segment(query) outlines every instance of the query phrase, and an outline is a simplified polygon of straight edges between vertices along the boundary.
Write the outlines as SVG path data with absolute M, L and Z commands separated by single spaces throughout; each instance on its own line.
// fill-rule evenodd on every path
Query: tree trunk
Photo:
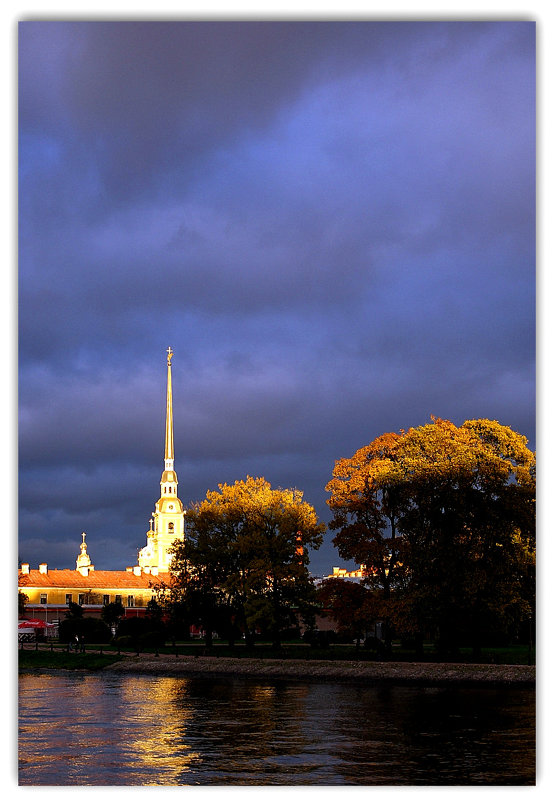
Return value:
M 387 657 L 390 657 L 392 653 L 392 629 L 389 618 L 385 617 L 383 621 L 383 625 L 382 629 L 383 635 L 384 652 Z M 385 579 L 383 587 L 383 598 L 386 603 L 385 608 L 387 608 L 390 601 L 391 594 L 389 577 L 388 579 L 388 575 Z
M 240 604 L 239 616 L 241 620 L 244 629 L 244 633 L 245 643 L 246 647 L 254 647 L 254 639 L 253 634 L 250 630 L 247 621 L 245 608 L 243 603 Z
M 229 624 L 229 629 L 228 644 L 231 649 L 235 646 L 235 623 L 234 616 L 231 614 Z
M 275 649 L 281 649 L 280 622 L 280 598 L 277 583 L 274 577 L 273 582 L 272 596 L 273 604 L 272 642 L 272 647 Z

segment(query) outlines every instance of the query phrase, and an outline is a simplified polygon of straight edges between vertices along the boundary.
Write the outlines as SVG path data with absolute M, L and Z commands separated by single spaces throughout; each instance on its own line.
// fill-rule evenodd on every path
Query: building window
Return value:
M 115 598 L 115 603 L 122 604 L 122 596 L 120 595 L 116 595 Z
M 174 528 L 174 525 L 171 521 L 168 525 L 168 530 L 171 532 L 173 532 Z
M 110 601 L 110 596 L 108 595 L 103 595 L 103 605 L 105 606 L 109 605 Z
M 82 606 L 85 602 L 85 594 L 79 594 L 78 597 L 78 604 Z
M 71 593 L 69 593 L 65 595 L 65 601 L 66 605 L 68 605 L 73 602 L 73 597 Z
M 45 593 L 41 593 L 40 596 L 40 604 L 47 604 L 47 594 Z
M 127 606 L 130 607 L 134 607 L 134 597 L 133 595 L 129 595 L 127 598 Z

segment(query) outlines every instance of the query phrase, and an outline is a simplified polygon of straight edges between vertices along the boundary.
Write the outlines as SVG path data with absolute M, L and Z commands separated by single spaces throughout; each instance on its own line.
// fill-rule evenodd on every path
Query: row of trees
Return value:
M 358 638 L 378 620 L 383 623 L 385 646 L 389 651 L 393 633 L 412 638 L 420 647 L 424 637 L 433 637 L 442 652 L 453 650 L 461 640 L 470 640 L 476 650 L 493 631 L 513 637 L 524 623 L 528 628 L 534 614 L 535 521 L 535 458 L 524 437 L 492 420 L 471 420 L 458 427 L 449 421 L 433 418 L 431 424 L 381 436 L 349 458 L 337 461 L 327 489 L 333 517 L 329 525 L 341 557 L 365 565 L 366 577 L 359 588 L 342 580 L 327 579 L 316 593 L 308 571 L 308 549 L 319 548 L 325 527 L 298 490 L 275 490 L 262 478 L 249 478 L 207 493 L 206 499 L 187 510 L 184 541 L 174 547 L 171 583 L 157 597 L 174 631 L 184 631 L 192 623 L 205 630 L 209 645 L 212 630 L 232 641 L 240 634 L 250 643 L 257 629 L 279 646 L 283 631 L 296 624 L 298 613 L 308 626 L 313 625 L 315 610 L 332 607 L 340 629 Z
M 83 645 L 90 643 L 107 643 L 112 641 L 124 647 L 141 647 L 162 645 L 169 634 L 163 620 L 163 610 L 154 598 L 147 605 L 144 617 L 125 617 L 125 610 L 121 602 L 113 602 L 103 606 L 100 618 L 85 616 L 81 605 L 70 602 L 65 617 L 59 624 L 59 637 L 61 642 Z
M 279 646 L 284 632 L 297 627 L 299 616 L 308 628 L 313 627 L 316 611 L 331 610 L 341 634 L 360 640 L 379 620 L 383 629 L 385 650 L 390 652 L 393 635 L 410 638 L 420 650 L 424 637 L 433 639 L 442 653 L 453 652 L 462 641 L 478 652 L 483 642 L 499 635 L 507 639 L 531 632 L 534 619 L 535 562 L 535 458 L 523 436 L 492 420 L 470 420 L 459 426 L 434 417 L 427 425 L 381 436 L 349 458 L 339 459 L 327 486 L 334 543 L 341 557 L 365 566 L 365 577 L 360 586 L 340 579 L 327 579 L 317 590 L 308 571 L 309 551 L 320 547 L 325 527 L 299 490 L 275 489 L 263 478 L 250 478 L 208 492 L 204 501 L 191 505 L 185 516 L 185 539 L 174 545 L 170 582 L 162 587 L 147 611 L 147 620 L 134 632 L 118 631 L 120 636 L 153 632 L 173 638 L 187 636 L 192 624 L 204 631 L 209 646 L 213 631 L 232 642 L 240 636 L 250 645 L 257 631 Z M 123 611 L 106 607 L 105 623 L 112 626 Z M 66 633 L 82 626 L 74 609 Z

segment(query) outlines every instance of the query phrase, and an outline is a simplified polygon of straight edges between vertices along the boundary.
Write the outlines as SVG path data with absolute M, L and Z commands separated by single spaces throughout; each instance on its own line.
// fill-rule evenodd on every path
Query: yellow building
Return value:
M 367 576 L 365 565 L 361 564 L 359 567 L 352 571 L 350 571 L 345 568 L 333 567 L 333 573 L 324 577 L 324 579 L 334 578 L 353 579 L 361 579 Z
M 71 602 L 81 605 L 88 614 L 99 616 L 103 607 L 109 603 L 119 601 L 125 608 L 125 615 L 143 615 L 159 584 L 169 577 L 167 573 L 145 572 L 137 566 L 121 571 L 88 570 L 48 569 L 47 563 L 42 563 L 37 570 L 31 570 L 28 564 L 23 563 L 19 572 L 18 582 L 19 590 L 27 596 L 26 614 L 33 618 L 51 622 L 63 616 Z
M 103 606 L 118 601 L 123 604 L 127 616 L 144 614 L 148 602 L 154 596 L 156 588 L 169 580 L 170 548 L 174 541 L 184 537 L 184 507 L 177 494 L 178 479 L 174 468 L 173 411 L 171 369 L 172 350 L 168 347 L 164 468 L 160 480 L 161 492 L 150 522 L 146 546 L 139 551 L 138 564 L 120 571 L 95 570 L 88 553 L 84 531 L 75 569 L 49 569 L 46 562 L 39 565 L 37 570 L 31 570 L 29 564 L 23 563 L 19 571 L 18 582 L 19 590 L 27 596 L 26 613 L 30 617 L 51 622 L 63 616 L 71 602 L 80 604 L 89 614 L 100 615 Z

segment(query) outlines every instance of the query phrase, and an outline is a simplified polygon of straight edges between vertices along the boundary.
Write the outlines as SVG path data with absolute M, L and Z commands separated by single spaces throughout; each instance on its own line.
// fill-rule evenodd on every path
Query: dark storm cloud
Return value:
M 449 418 L 494 417 L 533 438 L 534 244 L 534 27 L 526 23 L 25 23 L 20 26 L 20 432 L 21 558 L 43 560 L 46 543 L 69 564 L 83 528 L 102 546 L 106 567 L 135 559 L 157 491 L 163 443 L 165 347 L 173 346 L 177 466 L 182 500 L 200 498 L 218 483 L 261 473 L 274 484 L 295 485 L 326 515 L 323 489 L 337 457 L 346 456 L 381 432 L 423 423 L 433 414 Z M 328 548 L 314 564 L 326 570 L 336 557 Z
M 209 150 L 228 145 L 240 132 L 267 128 L 285 103 L 297 99 L 304 88 L 351 71 L 394 64 L 406 43 L 411 49 L 410 61 L 417 60 L 428 46 L 434 54 L 460 45 L 447 26 L 398 24 L 246 22 L 212 23 L 133 23 L 27 22 L 20 27 L 20 46 L 26 57 L 21 61 L 20 118 L 24 126 L 38 126 L 45 137 L 61 137 L 62 146 L 77 154 L 79 148 L 92 148 L 97 168 L 110 193 L 111 202 L 149 184 L 158 185 L 161 173 L 188 162 L 191 176 L 195 174 L 194 163 Z M 462 24 L 473 37 L 481 38 L 480 28 Z

